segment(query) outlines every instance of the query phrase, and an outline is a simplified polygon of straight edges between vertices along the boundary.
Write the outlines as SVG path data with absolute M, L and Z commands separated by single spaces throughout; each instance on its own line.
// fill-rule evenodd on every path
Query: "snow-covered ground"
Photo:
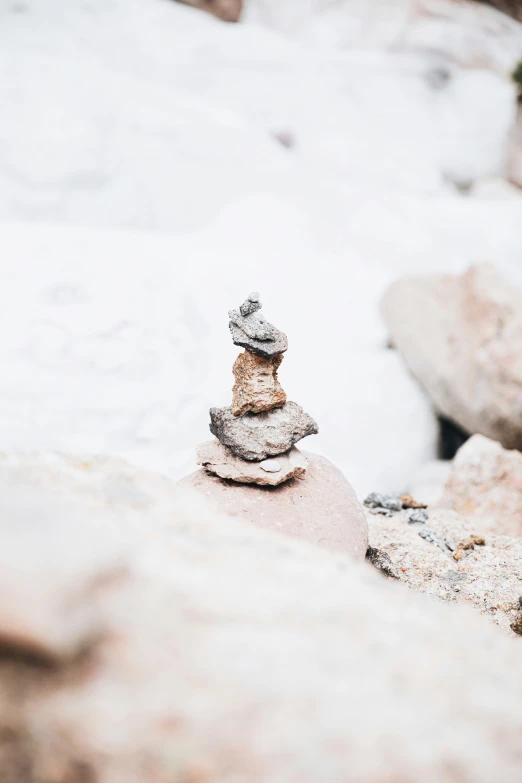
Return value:
M 376 305 L 386 284 L 404 272 L 461 269 L 473 261 L 492 260 L 522 285 L 522 197 L 501 179 L 508 135 L 515 112 L 514 89 L 506 75 L 522 47 L 522 26 L 480 5 L 475 29 L 468 18 L 421 15 L 397 36 L 397 22 L 408 2 L 348 2 L 331 4 L 249 0 L 244 23 L 231 26 L 169 0 L 48 0 L 44 3 L 15 0 L 0 10 L 0 202 L 1 306 L 0 449 L 40 449 L 118 454 L 177 477 L 192 468 L 194 445 L 208 436 L 208 407 L 229 403 L 235 350 L 228 333 L 226 312 L 252 290 L 260 290 L 267 317 L 289 334 L 290 348 L 279 373 L 286 391 L 318 420 L 322 434 L 305 444 L 340 463 L 359 492 L 410 487 L 417 471 L 435 455 L 437 428 L 428 404 L 387 343 Z M 368 17 L 367 10 L 378 6 L 389 15 Z

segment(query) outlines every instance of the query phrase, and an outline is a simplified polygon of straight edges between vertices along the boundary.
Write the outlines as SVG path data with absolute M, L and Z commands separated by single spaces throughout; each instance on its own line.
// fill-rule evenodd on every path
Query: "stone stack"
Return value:
M 233 366 L 234 382 L 232 406 L 210 409 L 210 430 L 218 440 L 203 443 L 198 449 L 198 463 L 221 478 L 233 480 L 237 482 L 276 486 L 294 477 L 305 474 L 307 461 L 294 444 L 303 438 L 318 432 L 317 423 L 296 403 L 287 401 L 286 395 L 278 379 L 277 373 L 288 345 L 287 336 L 265 320 L 260 311 L 262 306 L 257 293 L 252 293 L 238 309 L 229 311 L 229 325 L 234 344 L 246 349 L 237 358 Z

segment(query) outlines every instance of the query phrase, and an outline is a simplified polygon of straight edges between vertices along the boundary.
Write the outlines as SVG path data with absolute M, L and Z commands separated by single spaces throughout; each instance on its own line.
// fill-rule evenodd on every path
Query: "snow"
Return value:
M 409 488 L 416 471 L 435 457 L 437 429 L 429 404 L 387 344 L 377 305 L 385 286 L 403 272 L 463 269 L 473 261 L 493 260 L 520 284 L 522 199 L 501 180 L 507 138 L 515 113 L 514 91 L 504 72 L 522 40 L 521 27 L 509 19 L 498 35 L 506 45 L 492 45 L 489 14 L 466 39 L 470 59 L 481 46 L 487 57 L 474 66 L 454 59 L 454 37 L 424 26 L 408 31 L 407 46 L 391 46 L 389 29 L 360 38 L 345 31 L 360 24 L 356 2 L 330 16 L 311 3 L 284 6 L 305 15 L 268 29 L 266 1 L 249 0 L 245 24 L 227 25 L 193 9 L 163 0 L 101 0 L 35 3 L 26 0 L 0 10 L 0 100 L 4 108 L 0 130 L 0 321 L 2 326 L 0 396 L 0 448 L 115 454 L 175 477 L 194 467 L 194 445 L 208 437 L 208 407 L 229 404 L 235 349 L 228 334 L 226 313 L 252 290 L 260 290 L 267 318 L 289 334 L 290 346 L 279 375 L 288 394 L 319 421 L 321 434 L 302 445 L 327 455 L 343 468 L 359 493 Z M 286 134 L 293 142 L 287 149 L 275 135 Z M 272 22 L 283 5 L 272 4 Z

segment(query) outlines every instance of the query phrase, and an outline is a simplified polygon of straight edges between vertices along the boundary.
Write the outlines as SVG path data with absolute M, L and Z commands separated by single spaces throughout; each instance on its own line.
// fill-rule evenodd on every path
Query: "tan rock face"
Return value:
M 491 265 L 474 266 L 461 276 L 446 275 L 421 278 L 406 278 L 393 284 L 384 295 L 381 308 L 392 342 L 413 374 L 420 382 L 437 410 L 471 434 L 479 433 L 499 441 L 507 448 L 522 448 L 522 295 L 499 276 Z
M 499 443 L 479 435 L 475 435 L 462 446 L 453 460 L 451 472 L 447 481 L 441 505 L 452 508 L 475 523 L 478 532 L 488 532 L 505 535 L 522 537 L 522 454 L 518 451 L 504 449 Z M 522 593 L 522 582 L 519 591 Z
M 47 583 L 68 574 L 83 550 L 83 538 L 64 533 L 63 541 L 55 536 L 55 501 L 66 497 L 82 520 L 81 531 L 98 543 L 102 573 L 106 564 L 104 532 L 116 532 L 128 567 L 127 577 L 109 585 L 96 578 L 87 604 L 102 612 L 106 633 L 91 646 L 88 656 L 52 668 L 0 654 L 0 776 L 5 783 L 87 783 L 244 783 L 412 783 L 520 783 L 522 716 L 522 670 L 518 637 L 509 638 L 469 609 L 431 600 L 382 576 L 365 563 L 355 564 L 340 552 L 328 552 L 212 512 L 202 500 L 177 491 L 168 480 L 114 459 L 90 465 L 78 460 L 25 455 L 0 467 L 11 483 L 16 472 L 25 474 L 28 485 L 40 485 L 42 494 L 27 521 L 25 545 L 13 553 L 14 582 L 2 584 L 0 600 L 8 609 L 21 578 L 25 579 L 29 599 Z M 467 564 L 488 554 L 489 544 L 456 563 L 449 557 L 448 593 Z M 14 521 L 0 494 L 0 552 L 10 545 Z M 48 602 L 49 621 L 61 616 L 62 602 L 74 597 L 73 587 Z M 54 557 L 46 574 L 47 556 L 57 542 L 64 557 Z M 242 487 L 243 492 L 277 494 L 279 490 Z M 389 553 L 408 557 L 409 545 Z M 415 535 L 409 525 L 397 521 L 407 533 Z M 465 583 L 473 591 L 473 574 Z M 416 578 L 413 567 L 404 576 Z
M 363 510 L 350 484 L 341 472 L 324 457 L 307 452 L 303 452 L 308 464 L 305 474 L 272 488 L 252 485 L 230 484 L 203 470 L 195 472 L 180 482 L 183 486 L 192 487 L 213 502 L 217 510 L 243 519 L 261 528 L 272 530 L 305 540 L 326 548 L 341 551 L 359 560 L 364 559 L 367 547 L 367 525 Z M 282 462 L 282 458 L 278 455 L 277 461 Z
M 232 412 L 236 417 L 248 412 L 258 413 L 282 406 L 286 403 L 286 394 L 280 384 L 277 376 L 277 372 L 283 358 L 282 353 L 269 359 L 254 354 L 246 350 L 238 356 L 233 367 L 235 382 L 233 389 Z
M 432 507 L 426 524 L 409 524 L 406 511 L 388 517 L 367 513 L 370 546 L 388 554 L 400 581 L 417 591 L 421 591 L 443 601 L 471 606 L 493 624 L 498 625 L 508 636 L 513 637 L 512 624 L 521 617 L 519 599 L 522 594 L 522 539 L 489 533 L 482 537 L 476 534 L 482 525 L 451 510 Z M 448 542 L 455 547 L 453 551 L 419 535 L 426 530 L 432 531 L 439 542 Z M 499 516 L 498 510 L 492 521 Z
M 222 478 L 232 480 L 240 483 L 255 484 L 263 486 L 276 486 L 290 479 L 304 474 L 307 464 L 306 460 L 297 448 L 293 447 L 290 451 L 280 455 L 276 458 L 270 458 L 260 462 L 248 462 L 236 456 L 226 447 L 216 440 L 212 440 L 200 445 L 197 450 L 197 462 L 211 472 Z
M 178 2 L 203 10 L 227 22 L 238 22 L 242 11 L 242 0 L 178 0 Z

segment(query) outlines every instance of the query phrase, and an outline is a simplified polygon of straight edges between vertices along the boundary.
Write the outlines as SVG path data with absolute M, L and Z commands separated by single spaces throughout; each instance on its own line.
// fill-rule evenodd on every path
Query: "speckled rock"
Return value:
M 287 402 L 284 406 L 257 414 L 247 413 L 239 417 L 235 417 L 230 407 L 210 408 L 210 431 L 236 455 L 248 461 L 261 461 L 269 457 L 285 453 L 297 442 L 307 436 L 318 432 L 318 424 L 294 402 Z
M 181 485 L 193 488 L 214 502 L 217 510 L 239 517 L 259 527 L 277 531 L 294 537 L 301 538 L 323 547 L 342 551 L 359 560 L 364 559 L 367 548 L 367 526 L 363 511 L 350 484 L 341 472 L 325 458 L 303 451 L 308 463 L 306 473 L 275 488 L 235 485 L 230 484 L 203 470 L 199 470 L 182 480 Z
M 428 524 L 411 524 L 407 512 L 403 511 L 392 517 L 375 516 L 367 512 L 370 545 L 388 555 L 401 581 L 415 589 L 447 602 L 468 604 L 512 637 L 511 624 L 520 618 L 519 598 L 522 594 L 522 539 L 490 534 L 485 535 L 485 544 L 466 549 L 460 552 L 477 533 L 478 528 L 472 520 L 463 517 L 453 511 L 438 508 L 430 510 Z
M 229 326 L 234 344 L 245 348 L 257 355 L 269 359 L 286 351 L 288 347 L 287 335 L 277 329 L 264 318 L 259 312 L 262 306 L 259 300 L 259 294 L 256 292 L 251 294 L 242 304 L 239 309 L 229 311 Z
M 387 291 L 382 302 L 382 314 L 387 325 L 392 343 L 401 354 L 408 367 L 424 388 L 437 410 L 470 434 L 479 433 L 499 441 L 508 448 L 522 448 L 522 295 L 499 276 L 490 265 L 474 266 L 462 276 L 445 275 L 422 278 L 407 278 L 394 283 Z
M 197 462 L 212 473 L 222 478 L 232 480 L 239 483 L 256 484 L 263 486 L 276 486 L 294 477 L 302 475 L 306 471 L 307 461 L 297 448 L 293 447 L 290 451 L 275 458 L 268 459 L 261 462 L 248 462 L 236 456 L 216 439 L 202 444 L 197 448 Z
M 499 443 L 479 435 L 474 435 L 460 448 L 453 461 L 440 505 L 452 508 L 462 515 L 471 518 L 478 532 L 492 532 L 501 535 L 522 536 L 522 454 L 515 450 L 506 450 Z
M 286 395 L 278 379 L 277 372 L 283 358 L 282 354 L 277 355 L 270 359 L 265 358 L 254 354 L 249 351 L 245 351 L 238 356 L 233 367 L 235 382 L 233 389 L 232 412 L 235 416 L 239 416 L 249 411 L 256 413 L 283 406 L 286 401 Z

